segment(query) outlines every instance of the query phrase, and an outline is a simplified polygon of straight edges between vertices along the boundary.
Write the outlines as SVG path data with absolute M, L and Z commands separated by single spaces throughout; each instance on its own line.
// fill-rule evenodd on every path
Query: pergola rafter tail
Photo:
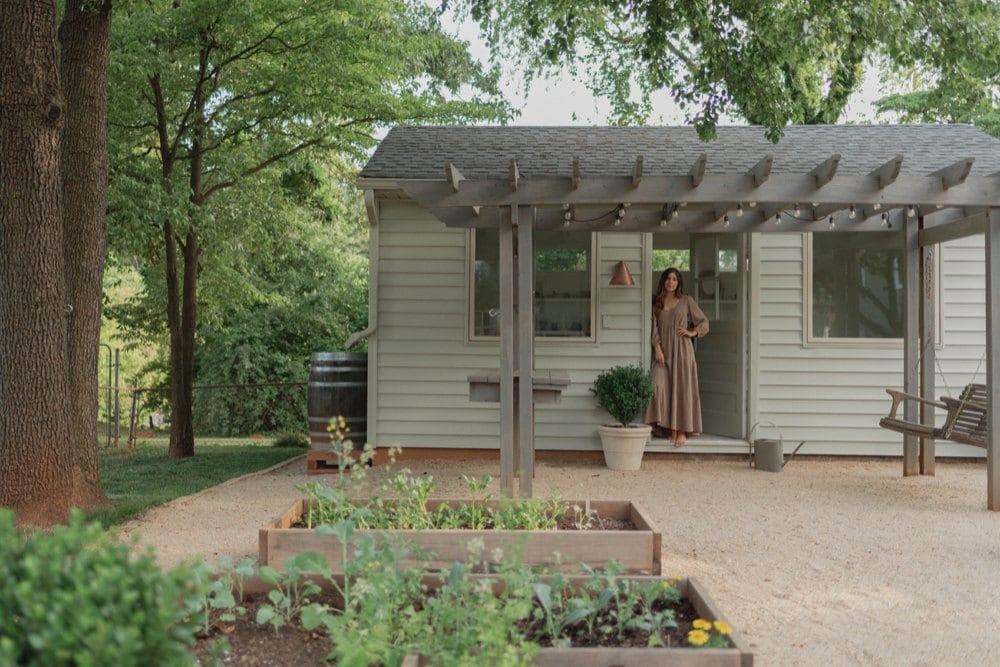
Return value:
M 817 175 L 771 174 L 767 180 L 756 186 L 754 174 L 706 174 L 697 186 L 692 184 L 692 176 L 660 176 L 644 174 L 637 184 L 631 176 L 582 177 L 574 190 L 572 178 L 546 177 L 529 177 L 517 173 L 516 163 L 511 162 L 512 179 L 450 179 L 404 182 L 401 187 L 419 204 L 428 208 L 487 206 L 515 206 L 560 207 L 565 205 L 588 206 L 602 205 L 612 202 L 634 206 L 661 207 L 666 203 L 685 203 L 690 206 L 713 207 L 721 203 L 736 202 L 783 206 L 799 202 L 816 206 L 850 207 L 877 206 L 887 208 L 915 206 L 929 210 L 944 207 L 994 207 L 1000 205 L 1000 176 L 968 177 L 960 183 L 945 187 L 947 179 L 941 175 L 917 176 L 901 176 L 884 187 L 879 186 L 880 176 L 834 175 L 819 188 Z

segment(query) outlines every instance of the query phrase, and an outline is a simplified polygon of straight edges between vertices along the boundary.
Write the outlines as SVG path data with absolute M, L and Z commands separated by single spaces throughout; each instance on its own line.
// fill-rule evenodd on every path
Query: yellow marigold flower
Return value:
M 714 629 L 722 635 L 727 635 L 731 634 L 732 628 L 725 622 L 720 620 L 714 621 Z
M 695 646 L 703 646 L 709 641 L 709 635 L 703 630 L 695 629 L 688 632 L 688 643 Z
M 709 631 L 712 629 L 712 623 L 704 619 L 699 618 L 693 621 L 692 625 L 694 629 Z

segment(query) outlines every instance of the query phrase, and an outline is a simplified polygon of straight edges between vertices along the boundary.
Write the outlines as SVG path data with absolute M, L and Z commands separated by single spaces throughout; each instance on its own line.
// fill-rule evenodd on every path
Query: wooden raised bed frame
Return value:
M 576 569 L 581 562 L 596 567 L 605 567 L 608 561 L 615 560 L 634 573 L 661 574 L 661 535 L 644 512 L 629 501 L 607 500 L 563 501 L 570 505 L 597 511 L 599 517 L 631 521 L 635 526 L 635 530 L 481 530 L 459 529 L 387 530 L 358 530 L 359 534 L 372 534 L 376 539 L 385 534 L 406 539 L 420 549 L 436 557 L 430 560 L 414 560 L 411 564 L 427 567 L 441 567 L 456 560 L 465 561 L 469 555 L 465 544 L 477 537 L 483 541 L 485 558 L 497 547 L 508 553 L 517 548 L 524 564 L 553 566 L 556 562 L 555 553 L 559 554 L 562 569 Z M 273 524 L 259 530 L 259 564 L 279 567 L 288 558 L 306 551 L 315 551 L 323 554 L 333 569 L 342 557 L 340 544 L 334 535 L 317 535 L 314 530 L 292 527 L 308 510 L 308 499 L 300 499 Z M 470 501 L 432 499 L 426 503 L 429 509 L 445 503 L 453 506 Z M 496 501 L 488 501 L 486 505 L 497 506 Z
M 567 665 L 578 667 L 718 667 L 753 667 L 754 657 L 747 641 L 735 630 L 728 638 L 732 646 L 728 648 L 626 648 L 604 647 L 543 648 L 533 662 L 540 667 L 561 667 Z M 683 578 L 673 584 L 678 587 L 682 597 L 691 603 L 699 617 L 711 621 L 727 619 L 700 583 L 693 578 Z M 245 582 L 244 593 L 268 592 L 272 587 L 253 576 Z M 430 662 L 417 655 L 410 655 L 404 661 L 402 667 L 426 667 Z M 638 581 L 663 581 L 661 577 L 623 574 L 621 578 Z M 568 575 L 571 581 L 577 585 L 583 585 L 590 577 L 575 575 Z M 440 581 L 433 577 L 425 577 L 424 582 L 428 589 L 434 589 Z M 330 583 L 317 576 L 309 577 L 323 588 Z M 343 575 L 334 575 L 341 584 Z M 490 575 L 470 575 L 476 577 Z

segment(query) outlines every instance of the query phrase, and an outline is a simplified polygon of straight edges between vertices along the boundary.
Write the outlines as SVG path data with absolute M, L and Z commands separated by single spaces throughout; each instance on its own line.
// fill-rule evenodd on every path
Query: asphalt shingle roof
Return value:
M 631 174 L 637 156 L 643 156 L 645 175 L 686 175 L 701 153 L 707 153 L 707 174 L 745 173 L 767 154 L 774 154 L 772 173 L 807 173 L 836 152 L 841 155 L 837 175 L 867 174 L 899 154 L 903 154 L 902 175 L 925 175 L 968 157 L 976 158 L 970 176 L 986 176 L 1000 171 L 1000 141 L 968 125 L 827 125 L 788 127 L 778 145 L 767 139 L 761 126 L 719 126 L 717 140 L 703 143 L 692 127 L 595 127 L 397 126 L 388 133 L 362 171 L 361 178 L 443 179 L 447 163 L 453 163 L 466 178 L 507 178 L 510 160 L 514 158 L 523 177 L 571 176 L 573 157 L 579 157 L 582 176 L 626 176 Z

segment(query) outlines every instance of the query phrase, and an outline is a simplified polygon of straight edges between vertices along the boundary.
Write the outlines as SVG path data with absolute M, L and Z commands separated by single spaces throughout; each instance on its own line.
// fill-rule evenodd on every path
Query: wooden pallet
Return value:
M 307 474 L 340 473 L 340 457 L 332 451 L 311 450 L 307 455 Z M 376 450 L 373 458 L 368 465 L 380 465 L 389 462 L 386 450 L 380 451 Z M 360 454 L 356 449 L 352 454 L 351 458 L 357 460 Z

